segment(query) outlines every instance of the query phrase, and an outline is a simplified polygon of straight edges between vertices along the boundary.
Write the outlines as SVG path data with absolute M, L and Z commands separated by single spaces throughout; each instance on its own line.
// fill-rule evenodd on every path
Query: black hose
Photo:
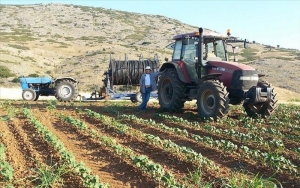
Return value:
M 158 60 L 147 60 L 149 59 L 142 60 L 144 59 L 136 60 L 119 61 L 112 59 L 111 60 L 109 66 L 108 75 L 109 73 L 109 78 L 113 85 L 139 85 L 139 81 L 141 76 L 144 72 L 144 70 L 146 66 L 150 66 L 151 67 L 153 72 L 159 71 L 159 64 Z

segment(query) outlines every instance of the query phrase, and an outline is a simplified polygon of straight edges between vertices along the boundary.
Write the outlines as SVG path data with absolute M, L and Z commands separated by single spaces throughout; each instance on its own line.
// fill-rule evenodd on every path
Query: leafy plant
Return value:
M 205 188 L 212 188 L 214 184 L 214 182 L 212 182 L 208 183 L 203 181 L 202 178 L 202 170 L 199 168 L 198 168 L 193 171 L 189 171 L 188 174 L 189 180 L 184 180 L 187 181 L 192 181 L 190 182 L 189 183 L 194 185 L 198 187 Z
M 55 100 L 49 100 L 47 103 L 46 109 L 50 110 L 55 109 L 56 109 L 57 103 L 57 101 Z
M 31 181 L 36 183 L 38 185 L 35 187 L 39 188 L 43 188 L 59 186 L 63 185 L 63 181 L 62 176 L 69 173 L 70 171 L 67 164 L 65 164 L 65 163 L 61 165 L 57 163 L 53 164 L 51 163 L 49 166 L 38 162 L 37 160 L 37 167 L 31 170 L 33 171 L 33 175 L 31 176 L 32 180 Z
M 0 144 L 0 180 L 1 178 L 4 182 L 8 182 L 12 181 L 13 177 L 13 169 L 11 165 L 6 161 L 4 160 L 6 160 L 6 156 L 5 154 L 6 150 L 3 144 Z
M 271 177 L 264 178 L 258 174 L 255 175 L 254 178 L 250 179 L 247 178 L 247 174 L 246 174 L 242 172 L 242 175 L 238 177 L 233 173 L 231 173 L 230 177 L 226 179 L 227 183 L 223 182 L 223 187 L 230 188 L 250 188 L 248 187 L 255 188 L 275 188 L 279 187 L 275 184 L 277 184 L 282 188 L 280 182 L 271 176 Z
M 4 146 L 1 142 L 0 147 L 0 161 L 5 161 L 6 157 L 5 152 L 6 151 Z
M 98 188 L 108 188 L 108 185 L 103 183 L 99 182 L 99 177 L 92 174 L 90 169 L 86 168 L 83 162 L 77 163 L 73 154 L 66 149 L 61 141 L 50 131 L 39 122 L 28 108 L 23 108 L 23 113 L 31 122 L 34 126 L 47 142 L 48 142 L 58 151 L 60 155 L 62 160 L 64 160 L 68 164 L 70 168 L 74 169 L 76 173 L 80 175 L 83 180 L 83 184 L 87 187 Z
M 8 162 L 4 161 L 0 161 L 0 177 L 1 177 L 0 179 L 2 179 L 6 182 L 8 182 L 12 180 L 13 178 L 13 169 L 12 167 Z
M 0 121 L 9 121 L 14 117 L 16 116 L 17 112 L 18 111 L 14 108 L 11 108 L 11 106 L 7 106 L 7 115 L 0 117 Z

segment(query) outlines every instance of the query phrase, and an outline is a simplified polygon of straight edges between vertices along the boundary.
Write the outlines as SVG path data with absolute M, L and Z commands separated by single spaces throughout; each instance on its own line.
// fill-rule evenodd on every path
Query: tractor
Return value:
M 229 39 L 230 32 L 226 35 L 210 30 L 199 28 L 199 31 L 191 33 L 180 34 L 173 37 L 174 42 L 169 45 L 173 50 L 172 60 L 170 61 L 166 58 L 160 69 L 163 73 L 158 80 L 158 98 L 160 106 L 163 110 L 171 112 L 178 112 L 182 110 L 186 101 L 197 100 L 197 110 L 199 115 L 204 118 L 211 118 L 215 119 L 222 118 L 229 111 L 229 105 L 237 105 L 242 104 L 248 116 L 255 117 L 268 117 L 273 113 L 277 105 L 277 95 L 269 83 L 262 80 L 263 75 L 259 74 L 253 67 L 236 62 L 228 62 L 227 44 L 226 40 Z M 248 45 L 247 40 L 243 40 L 244 46 L 246 49 Z
M 74 78 L 68 77 L 53 79 L 49 77 L 22 77 L 21 79 L 20 77 L 20 82 L 22 89 L 22 98 L 25 100 L 30 101 L 34 101 L 38 100 L 39 96 L 54 96 L 57 100 L 65 102 L 69 102 L 75 100 L 78 96 L 78 87 L 77 89 L 78 82 Z

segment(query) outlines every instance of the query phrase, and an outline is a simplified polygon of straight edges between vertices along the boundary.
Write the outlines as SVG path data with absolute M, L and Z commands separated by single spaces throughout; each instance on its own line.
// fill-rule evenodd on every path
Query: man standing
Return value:
M 151 72 L 152 70 L 150 66 L 146 66 L 145 69 L 145 73 L 141 76 L 140 81 L 140 91 L 142 95 L 142 102 L 139 106 L 138 109 L 141 110 L 146 110 L 147 104 L 149 100 L 151 92 L 157 90 L 156 77 L 162 73 L 163 72 L 155 72 L 153 73 Z

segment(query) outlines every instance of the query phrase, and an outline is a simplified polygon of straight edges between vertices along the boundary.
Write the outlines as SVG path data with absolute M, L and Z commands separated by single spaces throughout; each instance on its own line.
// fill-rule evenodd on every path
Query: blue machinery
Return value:
M 95 100 L 110 99 L 114 100 L 115 99 L 130 100 L 135 103 L 136 102 L 142 102 L 141 94 L 139 91 L 117 92 L 114 91 L 114 86 L 127 86 L 124 88 L 131 88 L 131 86 L 139 86 L 139 81 L 141 76 L 144 72 L 145 66 L 150 66 L 154 72 L 159 70 L 159 62 L 157 54 L 154 56 L 154 60 L 143 59 L 142 55 L 140 55 L 139 60 L 129 60 L 126 54 L 124 61 L 112 59 L 110 55 L 110 62 L 108 70 L 104 72 L 103 87 L 100 88 L 100 91 L 94 90 L 89 98 L 85 98 L 82 100 Z M 152 98 L 157 98 L 157 93 L 152 92 L 150 96 Z

